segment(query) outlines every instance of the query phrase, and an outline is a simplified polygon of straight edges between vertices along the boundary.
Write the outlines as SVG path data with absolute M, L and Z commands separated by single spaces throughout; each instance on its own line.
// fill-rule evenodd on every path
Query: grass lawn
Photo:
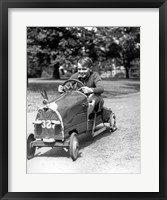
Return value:
M 58 86 L 64 82 L 64 80 L 50 80 L 34 79 L 30 79 L 28 80 L 27 97 L 27 113 L 35 111 L 40 107 L 42 106 L 42 99 L 43 99 L 39 91 L 42 88 L 44 88 L 47 92 L 49 100 L 52 100 L 58 97 L 59 95 L 59 93 L 57 91 Z M 140 81 L 138 80 L 131 80 L 121 79 L 123 80 L 117 79 L 119 80 L 103 80 L 104 89 L 103 98 L 110 98 L 108 99 L 116 98 L 120 97 L 120 96 L 138 92 L 140 91 Z

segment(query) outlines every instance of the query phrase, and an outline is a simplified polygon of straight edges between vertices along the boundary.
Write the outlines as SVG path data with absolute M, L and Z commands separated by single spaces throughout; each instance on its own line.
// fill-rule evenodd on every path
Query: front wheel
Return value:
M 28 136 L 27 143 L 27 159 L 29 159 L 33 158 L 35 153 L 36 147 L 33 146 L 33 142 L 35 139 L 33 134 L 31 134 Z
M 74 132 L 73 132 L 70 137 L 70 147 L 69 145 L 70 152 L 70 156 L 74 162 L 76 159 L 77 159 L 79 151 L 79 144 L 78 135 Z
M 113 132 L 117 129 L 116 122 L 116 115 L 113 113 L 110 114 L 109 123 L 110 127 L 110 131 Z

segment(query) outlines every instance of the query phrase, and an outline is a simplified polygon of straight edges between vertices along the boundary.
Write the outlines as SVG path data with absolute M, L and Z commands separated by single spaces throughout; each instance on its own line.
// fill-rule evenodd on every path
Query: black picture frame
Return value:
M 167 123 L 165 123 L 166 119 L 167 108 L 166 104 L 167 96 L 166 88 L 167 90 L 167 64 L 166 60 L 167 46 L 167 0 L 62 0 L 0 0 L 0 198 L 3 199 L 75 199 L 90 199 L 94 198 L 101 199 L 123 199 L 127 198 L 138 199 L 153 199 L 155 200 L 160 199 L 162 200 L 167 199 L 167 148 L 166 146 L 167 142 Z M 88 193 L 77 193 L 69 192 L 65 193 L 59 192 L 55 193 L 53 192 L 49 193 L 43 192 L 44 193 L 31 192 L 27 193 L 21 192 L 13 192 L 15 193 L 8 192 L 8 147 L 8 124 L 8 80 L 8 60 L 8 8 L 159 8 L 159 42 L 160 46 L 159 51 L 159 147 L 160 145 L 159 154 L 159 192 L 123 192 L 119 193 L 115 192 L 97 193 L 92 192 Z

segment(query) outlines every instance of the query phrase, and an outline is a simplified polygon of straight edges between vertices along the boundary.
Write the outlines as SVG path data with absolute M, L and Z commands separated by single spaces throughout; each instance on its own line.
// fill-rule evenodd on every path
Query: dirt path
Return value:
M 105 107 L 111 107 L 114 112 L 116 113 L 118 130 L 111 134 L 107 131 L 96 137 L 91 141 L 89 141 L 87 136 L 84 135 L 80 137 L 80 156 L 74 163 L 69 156 L 69 153 L 64 151 L 62 148 L 42 148 L 36 151 L 36 156 L 32 159 L 27 161 L 27 173 L 140 173 L 140 93 L 135 93 L 130 95 L 122 96 L 112 99 L 105 99 Z M 32 131 L 32 126 L 31 124 L 35 117 L 35 113 L 29 113 L 27 117 L 27 128 L 28 132 Z

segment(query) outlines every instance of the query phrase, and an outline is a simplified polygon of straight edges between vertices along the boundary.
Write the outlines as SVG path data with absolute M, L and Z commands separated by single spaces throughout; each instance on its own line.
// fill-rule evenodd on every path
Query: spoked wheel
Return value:
M 70 152 L 70 156 L 74 162 L 76 159 L 77 159 L 79 151 L 79 142 L 77 134 L 74 132 L 73 132 L 70 137 L 70 147 L 69 145 Z
M 28 136 L 27 143 L 27 159 L 29 159 L 33 158 L 35 153 L 36 147 L 33 146 L 33 142 L 35 139 L 33 134 L 31 134 Z
M 110 114 L 109 123 L 110 127 L 110 131 L 113 132 L 116 130 L 117 130 L 116 121 L 116 115 L 113 113 Z

